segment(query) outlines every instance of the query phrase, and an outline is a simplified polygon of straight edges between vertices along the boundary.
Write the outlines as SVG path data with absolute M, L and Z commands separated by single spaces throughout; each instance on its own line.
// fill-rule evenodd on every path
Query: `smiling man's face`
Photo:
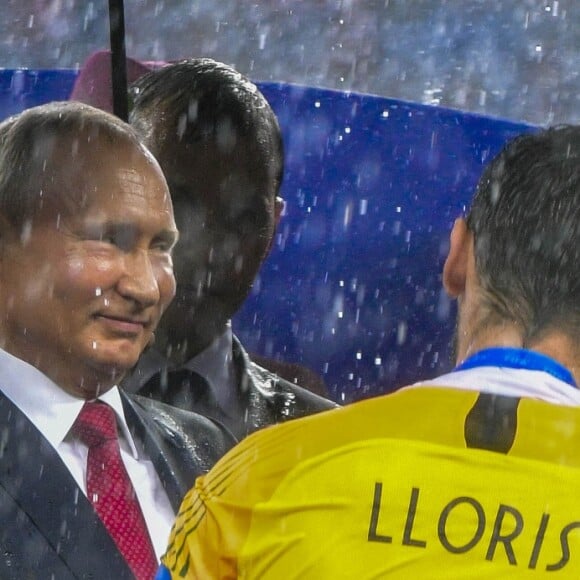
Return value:
M 81 143 L 61 143 L 63 152 L 69 146 L 74 147 L 78 162 L 57 171 L 49 202 L 21 229 L 15 229 L 4 239 L 0 256 L 0 311 L 4 349 L 38 368 L 66 391 L 83 398 L 90 398 L 107 389 L 135 364 L 151 338 L 162 313 L 175 294 L 171 252 L 177 236 L 170 199 L 165 181 L 156 162 L 133 144 L 97 146 L 93 143 Z M 67 163 L 71 156 L 55 151 L 51 163 Z

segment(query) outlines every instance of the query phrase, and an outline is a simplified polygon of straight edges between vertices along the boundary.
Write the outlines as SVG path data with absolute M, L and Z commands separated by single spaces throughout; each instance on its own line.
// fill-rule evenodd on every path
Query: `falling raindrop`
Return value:
M 406 341 L 407 337 L 408 326 L 406 322 L 401 320 L 398 324 L 397 331 L 397 345 L 401 345 Z

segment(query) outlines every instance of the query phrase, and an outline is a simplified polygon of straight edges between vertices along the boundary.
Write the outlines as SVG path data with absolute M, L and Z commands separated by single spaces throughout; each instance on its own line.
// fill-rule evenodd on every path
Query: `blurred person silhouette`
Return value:
M 177 237 L 170 196 L 162 171 L 130 126 L 103 111 L 69 101 L 33 108 L 0 124 L 0 420 L 0 511 L 2 515 L 0 576 L 4 579 L 47 577 L 63 579 L 83 578 L 152 579 L 179 504 L 188 489 L 234 442 L 230 434 L 209 419 L 144 398 L 123 393 L 117 385 L 148 344 L 161 315 L 175 294 L 171 252 Z
M 158 578 L 509 578 L 547 577 L 556 572 L 569 579 L 580 574 L 580 543 L 577 493 L 580 482 L 580 275 L 580 127 L 562 126 L 515 138 L 492 161 L 482 175 L 467 218 L 455 221 L 443 274 L 444 288 L 458 300 L 457 367 L 449 374 L 338 410 L 276 426 L 248 437 L 197 482 L 182 504 Z
M 125 386 L 129 390 L 219 420 L 238 438 L 264 426 L 335 407 L 334 403 L 292 383 L 252 361 L 232 332 L 230 320 L 248 296 L 260 267 L 270 249 L 283 202 L 278 196 L 283 170 L 283 150 L 281 133 L 275 114 L 255 85 L 229 66 L 209 59 L 199 58 L 173 63 L 145 75 L 132 85 L 130 122 L 160 163 L 169 184 L 180 238 L 173 255 L 177 287 L 176 298 L 164 315 L 156 332 L 154 345 L 145 352 Z

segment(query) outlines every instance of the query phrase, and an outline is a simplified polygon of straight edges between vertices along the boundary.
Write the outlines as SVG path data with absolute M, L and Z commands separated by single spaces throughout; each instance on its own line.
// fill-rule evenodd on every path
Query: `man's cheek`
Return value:
M 62 292 L 66 294 L 77 292 L 82 292 L 89 296 L 98 297 L 115 284 L 122 274 L 121 270 L 111 260 L 97 259 L 92 259 L 86 260 L 74 259 L 67 262 L 61 270 L 59 279 Z
M 29 279 L 23 289 L 23 300 L 29 303 L 34 303 L 48 299 L 52 299 L 55 291 L 55 280 L 53 268 L 51 264 L 45 263 L 39 267 Z
M 163 310 L 167 309 L 168 304 L 173 300 L 176 294 L 176 278 L 174 274 L 174 269 L 170 260 L 169 262 L 162 264 L 158 264 L 154 266 L 155 276 L 160 294 L 160 305 Z

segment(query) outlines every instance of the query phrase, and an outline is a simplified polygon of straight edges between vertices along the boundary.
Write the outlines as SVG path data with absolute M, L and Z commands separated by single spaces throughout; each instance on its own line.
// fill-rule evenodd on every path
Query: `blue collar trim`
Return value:
M 534 351 L 518 348 L 496 347 L 482 350 L 469 357 L 453 370 L 457 371 L 471 369 L 479 367 L 488 366 L 543 371 L 548 373 L 558 379 L 576 388 L 578 387 L 570 371 L 562 365 L 546 355 Z

